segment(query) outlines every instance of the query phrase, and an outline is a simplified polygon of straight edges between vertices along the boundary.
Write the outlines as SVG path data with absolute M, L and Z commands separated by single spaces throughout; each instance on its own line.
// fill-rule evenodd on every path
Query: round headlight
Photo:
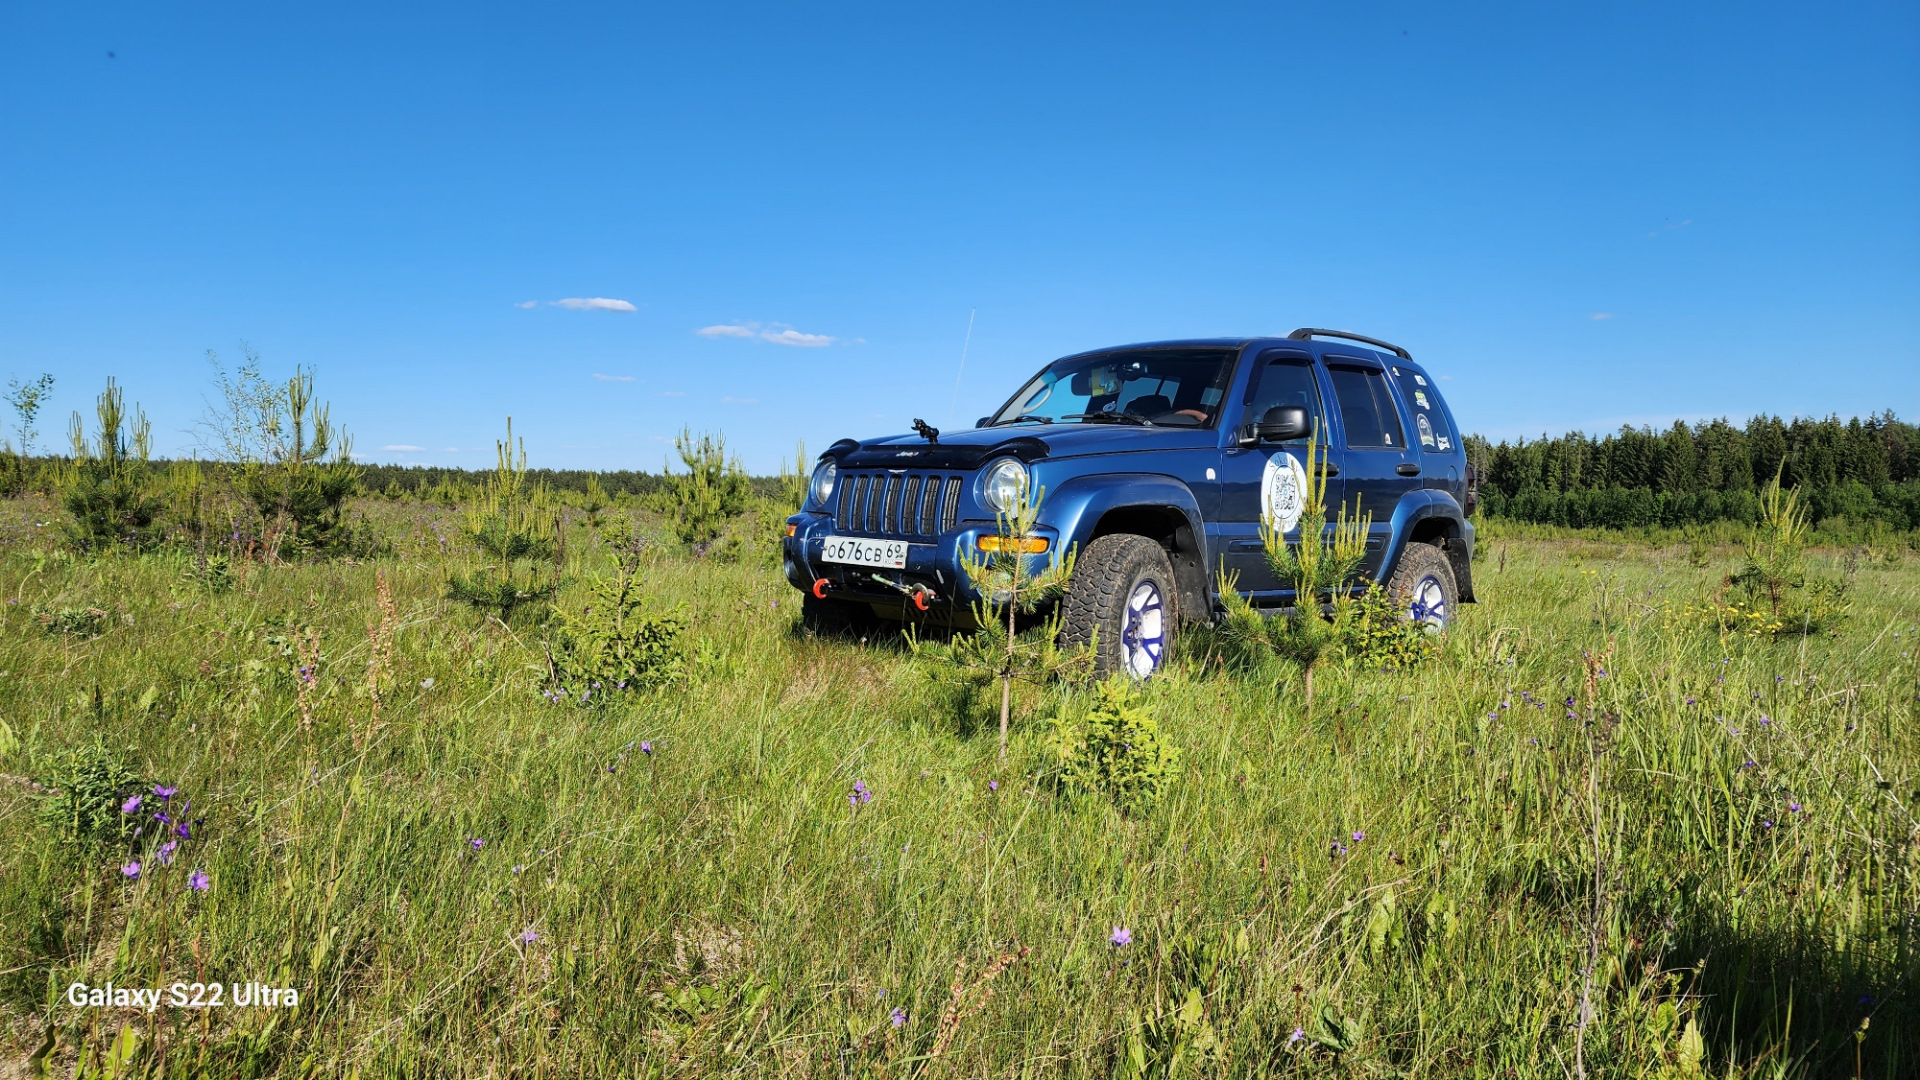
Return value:
M 837 475 L 837 465 L 834 460 L 828 459 L 821 462 L 814 471 L 810 483 L 810 495 L 816 504 L 824 507 L 832 495 Z
M 1030 481 L 1028 470 L 1020 461 L 1011 458 L 998 460 L 985 471 L 981 483 L 981 497 L 986 506 L 997 514 L 1006 513 L 1019 504 L 1028 488 Z

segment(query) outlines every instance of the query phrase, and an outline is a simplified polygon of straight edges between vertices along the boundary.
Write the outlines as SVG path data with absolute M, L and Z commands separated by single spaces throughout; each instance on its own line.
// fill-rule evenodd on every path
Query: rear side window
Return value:
M 1375 368 L 1341 367 L 1329 365 L 1329 371 L 1346 433 L 1346 445 L 1351 448 L 1401 448 L 1407 445 L 1398 412 L 1386 383 L 1386 373 Z
M 1309 358 L 1295 356 L 1284 356 L 1264 361 L 1250 386 L 1246 404 L 1245 419 L 1258 424 L 1269 409 L 1284 405 L 1297 405 L 1306 408 L 1311 423 L 1324 443 L 1327 429 L 1322 408 L 1319 387 Z
M 1408 368 L 1395 366 L 1391 370 L 1400 387 L 1402 396 L 1411 408 L 1415 421 L 1415 435 L 1422 449 L 1429 452 L 1450 452 L 1454 447 L 1454 437 L 1440 404 L 1438 392 L 1424 376 Z

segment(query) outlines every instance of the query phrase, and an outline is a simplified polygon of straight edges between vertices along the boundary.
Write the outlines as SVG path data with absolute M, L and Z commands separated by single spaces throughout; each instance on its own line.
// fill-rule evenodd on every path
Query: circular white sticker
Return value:
M 1261 504 L 1264 517 L 1276 523 L 1283 535 L 1295 530 L 1303 511 L 1308 481 L 1303 465 L 1292 454 L 1281 452 L 1272 455 L 1266 462 L 1261 483 Z

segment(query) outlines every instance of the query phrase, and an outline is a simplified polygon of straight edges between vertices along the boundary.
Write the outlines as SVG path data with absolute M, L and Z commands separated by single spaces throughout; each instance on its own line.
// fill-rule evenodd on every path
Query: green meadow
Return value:
M 306 562 L 239 561 L 211 576 L 189 548 L 82 556 L 61 543 L 56 504 L 30 496 L 0 506 L 0 1076 L 915 1076 L 1908 1077 L 1920 1075 L 1920 722 L 1920 567 L 1901 549 L 1816 549 L 1813 562 L 1849 583 L 1845 624 L 1814 636 L 1725 634 L 1696 613 L 1741 557 L 1736 545 L 1482 525 L 1476 592 L 1434 655 L 1402 671 L 1322 666 L 1311 713 L 1292 670 L 1227 665 L 1209 630 L 1193 629 L 1139 699 L 1180 762 L 1160 800 L 1131 808 L 1063 792 L 1043 775 L 1048 720 L 1088 708 L 1087 686 L 1016 684 L 1010 748 L 997 754 L 998 698 L 970 705 L 893 636 L 820 640 L 800 628 L 798 596 L 758 549 L 697 559 L 649 512 L 617 505 L 591 517 L 634 518 L 649 535 L 637 583 L 656 610 L 681 612 L 675 676 L 656 685 L 555 698 L 548 641 L 537 619 L 497 621 L 447 599 L 449 575 L 471 565 L 458 507 L 403 497 L 354 503 L 378 544 L 362 557 Z M 70 1004 L 71 986 L 259 985 L 296 991 L 298 1005 L 124 1008 Z M 596 523 L 570 512 L 556 609 L 578 611 L 613 564 Z

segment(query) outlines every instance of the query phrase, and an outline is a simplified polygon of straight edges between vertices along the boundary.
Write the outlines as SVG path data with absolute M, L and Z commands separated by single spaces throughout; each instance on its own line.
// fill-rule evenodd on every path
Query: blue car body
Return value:
M 872 602 L 876 614 L 963 613 L 979 598 L 960 570 L 960 555 L 997 532 L 996 515 L 984 500 L 980 476 L 1002 457 L 1022 461 L 1043 500 L 1036 534 L 1048 540 L 1047 560 L 1118 531 L 1158 540 L 1172 565 L 1179 611 L 1187 621 L 1217 614 L 1216 572 L 1225 569 L 1254 604 L 1278 608 L 1292 604 L 1293 592 L 1266 567 L 1261 540 L 1262 482 L 1276 453 L 1301 458 L 1305 443 L 1249 443 L 1255 385 L 1269 365 L 1285 364 L 1298 379 L 1309 369 L 1324 411 L 1317 416 L 1327 474 L 1326 503 L 1372 513 L 1365 577 L 1387 582 L 1410 543 L 1432 543 L 1446 554 L 1461 600 L 1471 602 L 1471 479 L 1460 434 L 1434 380 L 1400 350 L 1389 352 L 1354 339 L 1264 338 L 1151 342 L 1075 355 L 1120 357 L 1145 350 L 1193 348 L 1234 349 L 1234 367 L 1212 426 L 1182 427 L 1097 423 L 1008 425 L 835 443 L 820 458 L 835 464 L 833 490 L 823 502 L 815 491 L 788 523 L 783 566 L 791 584 L 818 597 Z M 822 560 L 825 539 L 850 536 L 907 542 L 904 568 L 856 566 Z M 1373 415 L 1346 406 L 1349 386 L 1382 387 L 1391 395 L 1376 402 Z M 1402 438 L 1375 431 L 1398 420 Z M 1400 445 L 1349 445 L 1385 439 Z

